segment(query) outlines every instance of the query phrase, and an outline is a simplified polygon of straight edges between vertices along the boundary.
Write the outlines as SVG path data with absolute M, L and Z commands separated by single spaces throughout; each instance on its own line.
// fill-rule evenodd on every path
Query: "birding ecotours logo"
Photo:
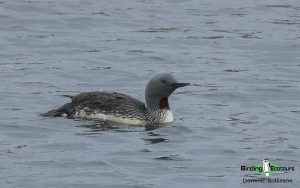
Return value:
M 243 179 L 243 183 L 292 183 L 292 179 L 284 178 L 280 178 L 276 175 L 275 178 L 270 178 L 275 174 L 285 174 L 296 170 L 294 166 L 282 166 L 270 161 L 269 159 L 265 159 L 254 165 L 248 166 L 241 166 L 241 171 L 248 171 L 252 172 L 253 171 L 257 173 L 253 174 L 247 174 Z
M 268 160 L 269 159 L 265 159 L 260 162 L 252 166 L 241 166 L 241 171 L 254 171 L 258 172 L 260 176 L 266 177 L 270 177 L 271 176 L 275 173 L 277 172 L 288 171 L 294 171 L 294 167 L 289 167 L 281 166 Z

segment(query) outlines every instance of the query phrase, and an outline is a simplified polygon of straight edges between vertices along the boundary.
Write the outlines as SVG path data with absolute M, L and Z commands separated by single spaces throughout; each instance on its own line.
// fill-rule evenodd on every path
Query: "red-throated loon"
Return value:
M 56 109 L 47 112 L 41 115 L 47 117 L 60 117 L 77 118 L 98 119 L 106 121 L 135 125 L 160 124 L 172 122 L 174 119 L 168 103 L 168 98 L 177 88 L 189 85 L 189 83 L 179 83 L 171 73 L 158 73 L 151 78 L 146 86 L 145 95 L 146 105 L 142 102 L 128 95 L 116 92 L 104 92 L 100 91 L 90 92 L 84 92 L 75 96 L 69 96 L 72 100 L 72 101 Z

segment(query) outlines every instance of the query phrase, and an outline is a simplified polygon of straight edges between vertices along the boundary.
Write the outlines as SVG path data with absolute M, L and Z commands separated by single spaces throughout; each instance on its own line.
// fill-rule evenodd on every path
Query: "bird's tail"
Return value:
M 61 108 L 56 108 L 58 109 L 54 109 L 47 112 L 41 114 L 41 116 L 46 117 L 58 117 L 62 116 L 63 113 L 62 112 L 60 109 Z
M 41 116 L 46 117 L 67 117 L 73 113 L 73 110 L 71 110 L 72 104 L 70 103 L 68 103 L 60 107 L 49 111 L 45 113 L 42 113 Z

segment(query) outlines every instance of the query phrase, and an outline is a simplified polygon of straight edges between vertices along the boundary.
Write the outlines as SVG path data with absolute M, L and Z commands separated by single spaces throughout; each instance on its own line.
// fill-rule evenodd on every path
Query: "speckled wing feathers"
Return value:
M 105 114 L 114 115 L 121 117 L 134 117 L 143 118 L 147 110 L 144 103 L 134 98 L 124 94 L 115 92 L 84 92 L 80 94 L 72 97 L 72 102 L 66 104 L 54 110 L 48 112 L 43 115 L 48 116 L 62 116 L 63 113 L 67 114 L 68 117 L 72 117 L 77 111 L 84 109 L 92 113 L 97 112 Z

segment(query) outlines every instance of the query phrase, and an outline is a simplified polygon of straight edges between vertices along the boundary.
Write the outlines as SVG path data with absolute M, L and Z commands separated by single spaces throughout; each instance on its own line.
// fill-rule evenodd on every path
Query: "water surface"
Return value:
M 5 0 L 0 2 L 0 164 L 1 187 L 188 187 L 290 187 L 299 185 L 300 81 L 300 2 L 291 0 L 241 1 L 234 0 L 229 2 L 217 0 L 202 1 L 192 0 L 171 1 L 147 0 L 109 1 L 51 0 Z M 94 121 L 74 120 L 59 118 L 42 118 L 39 114 L 67 102 L 66 94 L 73 95 L 85 91 L 108 90 L 126 93 L 143 100 L 145 84 L 152 75 L 161 71 L 171 72 L 181 81 L 190 82 L 195 85 L 179 89 L 169 100 L 176 122 L 162 127 L 128 127 Z M 276 178 L 293 178 L 293 184 L 243 184 L 242 179 L 253 175 L 259 177 L 257 173 L 240 171 L 240 166 L 256 164 L 265 158 L 280 165 L 295 166 L 295 172 L 276 174 Z

